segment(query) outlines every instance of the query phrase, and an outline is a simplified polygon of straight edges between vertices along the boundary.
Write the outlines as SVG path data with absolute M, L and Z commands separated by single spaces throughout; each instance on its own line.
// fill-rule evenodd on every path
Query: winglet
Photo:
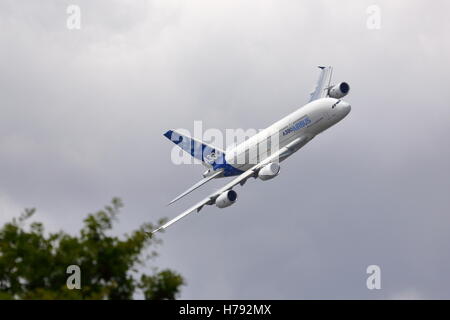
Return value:
M 158 227 L 158 228 L 150 232 L 144 232 L 148 235 L 147 236 L 151 238 L 154 234 L 164 229 L 162 228 L 164 227 Z
M 319 78 L 313 91 L 313 92 L 310 93 L 310 97 L 309 102 L 322 98 L 326 97 L 327 95 L 327 91 L 326 89 L 330 84 L 332 73 L 332 67 L 330 66 L 324 67 L 326 66 L 318 66 L 321 70 L 319 77 Z

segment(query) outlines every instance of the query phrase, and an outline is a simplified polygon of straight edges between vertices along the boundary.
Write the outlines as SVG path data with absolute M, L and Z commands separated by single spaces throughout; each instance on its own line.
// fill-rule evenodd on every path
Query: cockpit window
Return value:
M 342 100 L 338 100 L 337 102 L 332 105 L 332 109 L 334 109 L 341 101 Z

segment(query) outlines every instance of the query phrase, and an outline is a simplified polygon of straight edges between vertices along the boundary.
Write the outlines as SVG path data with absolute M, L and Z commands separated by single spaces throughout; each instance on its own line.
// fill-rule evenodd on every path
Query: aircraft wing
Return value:
M 314 90 L 310 95 L 310 99 L 309 102 L 311 102 L 318 99 L 327 97 L 328 93 L 328 89 L 330 85 L 332 73 L 332 67 L 330 66 L 327 67 L 321 66 L 318 67 L 322 70 L 321 71 L 318 81 Z
M 287 157 L 293 153 L 306 143 L 307 139 L 303 137 L 296 139 L 284 147 L 275 152 L 271 155 L 262 161 L 246 171 L 209 196 L 185 211 L 176 217 L 166 223 L 150 233 L 153 234 L 161 230 L 165 229 L 174 223 L 186 216 L 195 211 L 199 212 L 205 205 L 210 205 L 214 204 L 217 197 L 224 192 L 229 190 L 238 184 L 243 185 L 249 177 L 255 176 L 261 168 L 267 164 L 274 161 L 279 161 L 279 159 Z

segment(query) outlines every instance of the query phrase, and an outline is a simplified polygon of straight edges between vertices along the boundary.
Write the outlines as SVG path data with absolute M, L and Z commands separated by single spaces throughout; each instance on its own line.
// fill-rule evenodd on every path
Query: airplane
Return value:
M 318 66 L 321 70 L 320 75 L 314 90 L 310 94 L 308 103 L 240 144 L 230 147 L 225 151 L 194 138 L 188 136 L 174 130 L 167 131 L 164 135 L 183 150 L 202 162 L 208 169 L 203 175 L 203 179 L 175 198 L 169 204 L 174 203 L 212 179 L 237 176 L 224 186 L 204 199 L 150 233 L 150 236 L 159 231 L 163 230 L 196 210 L 198 212 L 206 205 L 215 205 L 219 208 L 225 208 L 235 203 L 237 199 L 237 193 L 232 188 L 239 184 L 243 186 L 247 180 L 252 177 L 265 181 L 276 177 L 280 171 L 280 163 L 292 155 L 319 134 L 336 124 L 347 116 L 351 110 L 351 104 L 340 99 L 349 94 L 350 88 L 349 83 L 343 82 L 331 86 L 332 67 Z M 278 137 L 277 147 L 274 151 L 268 140 L 275 135 Z M 263 152 L 259 151 L 255 158 L 249 156 L 251 150 L 264 148 Z

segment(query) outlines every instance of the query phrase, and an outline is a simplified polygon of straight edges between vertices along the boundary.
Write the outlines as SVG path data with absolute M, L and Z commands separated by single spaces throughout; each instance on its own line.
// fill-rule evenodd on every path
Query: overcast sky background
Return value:
M 113 196 L 121 197 L 125 204 L 116 233 L 131 231 L 142 223 L 175 216 L 226 182 L 215 181 L 168 208 L 166 203 L 201 178 L 202 165 L 173 165 L 170 156 L 173 145 L 161 135 L 169 128 L 193 129 L 194 120 L 203 120 L 204 129 L 263 128 L 305 104 L 318 76 L 317 65 L 334 65 L 334 81 L 349 81 L 352 90 L 346 100 L 352 104 L 352 113 L 342 122 L 319 136 L 284 163 L 279 177 L 268 182 L 252 181 L 236 189 L 240 197 L 235 205 L 223 210 L 211 206 L 179 222 L 160 236 L 164 241 L 155 265 L 173 268 L 185 276 L 188 285 L 183 288 L 181 298 L 201 299 L 343 299 L 450 298 L 450 89 L 449 1 L 228 1 L 120 1 L 116 0 L 0 1 L 0 225 L 30 206 L 39 209 L 34 219 L 44 221 L 50 230 L 78 231 L 84 216 L 108 203 Z M 366 289 L 366 267 L 373 264 L 381 266 L 382 290 Z M 66 29 L 67 5 L 76 3 L 81 9 L 81 30 Z M 381 7 L 381 30 L 366 29 L 367 7 L 373 3 Z

